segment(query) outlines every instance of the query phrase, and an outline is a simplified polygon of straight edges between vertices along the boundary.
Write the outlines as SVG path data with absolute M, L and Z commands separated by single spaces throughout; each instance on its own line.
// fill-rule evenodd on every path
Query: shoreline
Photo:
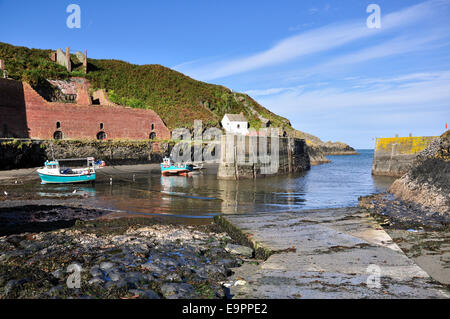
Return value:
M 0 230 L 0 286 L 0 297 L 5 298 L 200 298 L 230 298 L 242 283 L 233 273 L 244 273 L 262 263 L 270 256 L 263 248 L 237 237 L 228 229 L 224 229 L 219 217 L 205 225 L 183 225 L 179 219 L 169 219 L 165 216 L 154 216 L 145 218 L 116 216 L 110 211 L 85 206 L 70 200 L 57 200 L 11 201 L 0 208 L 0 217 L 10 221 L 10 225 Z M 386 215 L 374 213 L 361 197 L 359 208 L 344 208 L 331 210 L 366 210 L 410 259 L 449 291 L 448 270 L 450 232 L 448 227 L 443 230 L 418 230 L 413 232 L 407 229 L 408 224 L 387 224 Z M 84 270 L 82 276 L 83 288 L 74 290 L 66 287 L 65 282 L 69 275 L 63 270 L 73 263 L 79 264 Z M 228 246 L 246 255 L 237 255 L 225 250 Z M 184 263 L 186 255 L 196 262 L 186 267 Z M 301 216 L 308 213 L 308 210 L 290 214 Z M 251 216 L 276 216 L 270 213 L 250 215 Z M 321 215 L 330 209 L 316 210 Z M 242 218 L 246 216 L 230 215 L 231 218 Z M 156 259 L 151 257 L 156 249 Z M 141 250 L 135 247 L 148 247 Z
M 442 215 L 435 212 L 427 211 L 422 207 L 416 204 L 399 199 L 390 194 L 384 193 L 380 193 L 359 198 L 359 203 L 358 207 L 366 211 L 380 224 L 407 256 L 413 260 L 435 280 L 445 286 L 450 290 L 450 216 Z
M 220 232 L 214 224 L 194 226 L 188 226 L 170 222 L 163 218 L 120 218 L 104 219 L 109 212 L 93 211 L 79 208 L 76 212 L 78 217 L 65 224 L 52 222 L 41 223 L 50 226 L 45 230 L 35 223 L 26 231 L 0 235 L 0 299 L 33 298 L 56 299 L 75 298 L 91 299 L 96 298 L 130 299 L 143 298 L 156 299 L 165 298 L 222 299 L 227 298 L 227 288 L 221 284 L 228 280 L 232 268 L 239 267 L 244 263 L 252 260 L 253 250 L 247 247 L 237 245 L 227 234 Z M 72 289 L 65 284 L 70 275 L 66 270 L 71 264 L 82 267 L 80 289 Z M 68 213 L 73 209 L 60 207 L 61 213 Z M 48 212 L 54 211 L 55 207 L 48 207 Z M 78 216 L 91 212 L 83 218 Z

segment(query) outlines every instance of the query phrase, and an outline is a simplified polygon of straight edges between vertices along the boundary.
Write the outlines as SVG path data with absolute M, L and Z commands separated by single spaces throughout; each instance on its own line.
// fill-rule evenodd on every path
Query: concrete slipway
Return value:
M 253 263 L 247 263 L 241 267 L 233 269 L 234 273 L 231 279 L 230 293 L 236 298 L 395 298 L 450 298 L 449 292 L 442 286 L 431 279 L 428 274 L 404 254 L 385 231 L 366 212 L 362 212 L 356 208 L 342 208 L 292 213 L 237 215 L 227 215 L 216 217 L 216 222 L 242 243 L 254 247 L 256 257 L 266 259 L 257 265 Z M 376 265 L 381 272 L 379 289 L 367 284 L 369 276 L 376 274 L 369 265 Z

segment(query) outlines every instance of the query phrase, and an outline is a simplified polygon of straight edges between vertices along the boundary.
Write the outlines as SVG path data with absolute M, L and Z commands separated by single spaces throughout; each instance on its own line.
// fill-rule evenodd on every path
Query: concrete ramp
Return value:
M 418 298 L 449 298 L 450 294 L 439 284 L 434 282 L 425 272 L 403 253 L 386 232 L 366 213 L 359 212 L 357 208 L 344 208 L 292 213 L 219 216 L 215 221 L 238 240 L 253 247 L 258 257 L 268 258 L 258 265 L 247 263 L 242 267 L 233 269 L 235 273 L 232 278 L 230 291 L 234 298 Z

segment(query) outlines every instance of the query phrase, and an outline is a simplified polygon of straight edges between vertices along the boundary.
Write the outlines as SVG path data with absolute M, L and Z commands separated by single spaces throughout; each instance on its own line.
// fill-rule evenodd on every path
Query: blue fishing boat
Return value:
M 43 184 L 66 184 L 79 183 L 94 182 L 96 178 L 96 174 L 95 169 L 105 166 L 103 161 L 99 161 L 95 162 L 93 157 L 82 159 L 70 159 L 60 160 L 46 161 L 43 168 L 37 170 Z M 70 168 L 65 166 L 61 166 L 59 162 L 64 162 L 67 161 L 86 161 L 86 165 L 80 168 Z
M 194 165 L 185 163 L 173 163 L 171 159 L 166 157 L 163 159 L 163 163 L 161 163 L 161 173 L 166 176 L 169 175 L 186 175 L 194 170 Z

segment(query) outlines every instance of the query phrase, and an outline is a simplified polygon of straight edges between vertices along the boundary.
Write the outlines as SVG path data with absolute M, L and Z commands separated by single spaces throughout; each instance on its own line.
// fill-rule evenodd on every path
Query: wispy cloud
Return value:
M 358 88 L 344 88 L 312 89 L 302 88 L 298 90 L 290 89 L 273 96 L 263 97 L 257 100 L 272 109 L 289 115 L 295 112 L 321 112 L 333 110 L 358 110 L 376 108 L 380 111 L 384 108 L 391 110 L 397 109 L 410 110 L 414 107 L 423 110 L 429 109 L 430 105 L 448 108 L 450 99 L 450 70 L 438 72 L 414 73 L 388 78 L 358 79 L 352 80 Z
M 203 80 L 210 80 L 229 76 L 274 65 L 282 64 L 307 55 L 323 52 L 345 45 L 354 41 L 386 33 L 391 30 L 405 26 L 430 17 L 434 13 L 439 10 L 439 5 L 449 3 L 445 0 L 431 0 L 407 8 L 399 11 L 384 15 L 383 20 L 382 28 L 378 30 L 367 28 L 363 19 L 356 22 L 349 22 L 341 24 L 330 25 L 307 31 L 280 41 L 272 47 L 264 51 L 246 57 L 225 61 L 221 61 L 203 66 L 179 70 L 187 73 L 193 77 Z

